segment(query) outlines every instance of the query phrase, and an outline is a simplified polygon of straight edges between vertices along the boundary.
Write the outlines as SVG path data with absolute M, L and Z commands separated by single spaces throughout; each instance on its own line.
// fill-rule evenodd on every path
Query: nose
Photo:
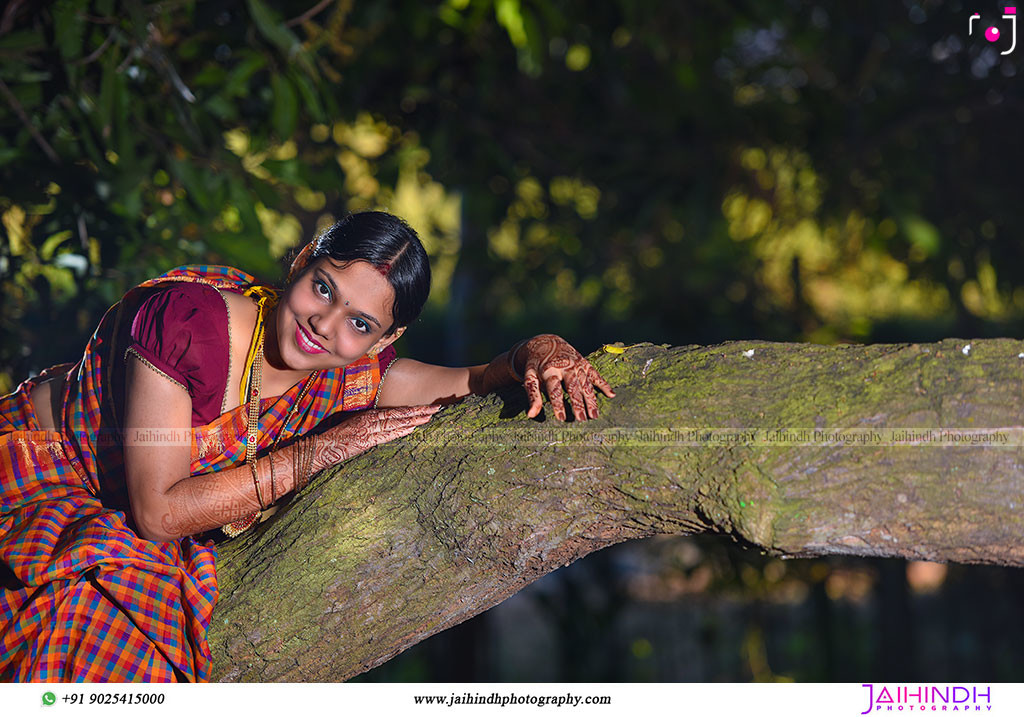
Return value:
M 321 317 L 315 315 L 309 316 L 309 323 L 310 327 L 315 334 L 322 337 L 323 336 L 322 329 L 322 321 Z
M 314 333 L 325 339 L 330 338 L 334 329 L 334 314 L 337 312 L 328 312 L 311 315 L 309 318 L 309 324 Z

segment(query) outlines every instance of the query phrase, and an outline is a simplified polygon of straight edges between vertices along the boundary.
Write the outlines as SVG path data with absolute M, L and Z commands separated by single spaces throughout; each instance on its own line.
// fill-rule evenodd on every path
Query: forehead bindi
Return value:
M 326 259 L 315 269 L 334 283 L 333 289 L 339 302 L 352 312 L 370 316 L 378 320 L 384 329 L 392 323 L 392 309 L 394 298 L 394 291 L 387 279 L 370 263 L 363 261 L 356 261 L 341 265 Z

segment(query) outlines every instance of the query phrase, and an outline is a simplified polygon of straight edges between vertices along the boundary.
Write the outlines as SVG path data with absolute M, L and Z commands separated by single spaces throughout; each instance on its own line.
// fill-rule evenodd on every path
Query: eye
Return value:
M 357 331 L 364 334 L 368 334 L 371 332 L 371 328 L 369 324 L 364 320 L 359 318 L 352 319 L 353 324 Z
M 325 282 L 319 279 L 313 279 L 313 289 L 315 293 L 323 298 L 327 299 L 331 299 L 331 289 Z

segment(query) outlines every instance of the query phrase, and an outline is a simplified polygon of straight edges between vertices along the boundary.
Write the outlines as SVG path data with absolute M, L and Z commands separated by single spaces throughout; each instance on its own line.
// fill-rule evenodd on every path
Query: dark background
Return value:
M 1024 45 L 1008 54 L 1014 30 L 997 3 L 908 1 L 587 2 L 564 0 L 380 0 L 228 1 L 9 0 L 0 14 L 0 392 L 49 364 L 75 359 L 105 309 L 132 285 L 182 263 L 225 263 L 276 280 L 290 250 L 348 211 L 383 207 L 407 218 L 422 235 L 436 272 L 431 303 L 398 347 L 405 356 L 452 364 L 484 362 L 524 335 L 559 332 L 585 352 L 611 341 L 703 344 L 745 338 L 828 343 L 925 341 L 948 337 L 1020 336 L 1024 304 L 1024 250 L 1019 229 L 1022 98 L 1019 79 Z M 497 609 L 422 644 L 365 677 L 383 680 L 1021 680 L 1022 579 L 1018 570 L 846 559 L 781 561 L 714 536 L 663 539 L 609 549 L 554 574 Z M 996 24 L 1001 40 L 987 43 L 982 32 Z M 968 16 L 984 15 L 968 36 Z

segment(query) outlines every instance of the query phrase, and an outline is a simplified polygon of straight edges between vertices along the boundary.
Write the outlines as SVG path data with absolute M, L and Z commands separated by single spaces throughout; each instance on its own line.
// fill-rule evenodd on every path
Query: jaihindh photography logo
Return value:
M 862 683 L 865 690 L 862 694 L 866 698 L 867 706 L 860 714 L 907 712 L 918 711 L 955 713 L 972 712 L 986 713 L 992 711 L 991 686 L 961 685 L 928 686 L 888 685 L 881 683 Z

